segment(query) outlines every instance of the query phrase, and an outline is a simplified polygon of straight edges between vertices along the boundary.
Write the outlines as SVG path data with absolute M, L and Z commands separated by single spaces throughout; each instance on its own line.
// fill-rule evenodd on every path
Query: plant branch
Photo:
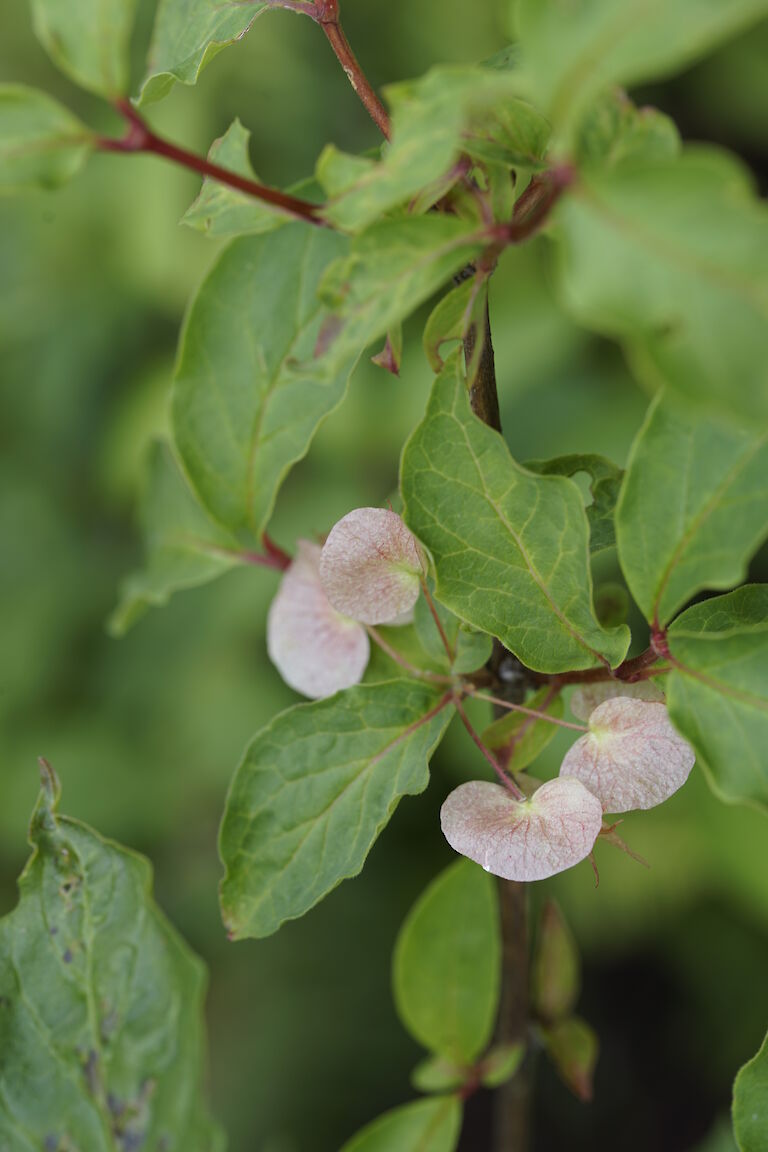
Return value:
M 391 137 L 391 127 L 388 114 L 373 88 L 367 79 L 343 31 L 339 13 L 338 0 L 315 0 L 313 18 L 322 28 L 325 35 L 344 71 L 353 89 L 374 122 L 388 141 Z
M 669 668 L 664 666 L 658 668 L 657 664 L 663 653 L 653 645 L 661 643 L 658 637 L 651 646 L 638 656 L 626 660 L 615 669 L 597 668 L 555 674 L 551 675 L 532 673 L 537 683 L 551 683 L 563 686 L 570 684 L 577 684 L 616 681 L 627 683 L 635 683 L 665 673 Z
M 118 139 L 103 137 L 98 138 L 97 145 L 100 150 L 121 153 L 145 153 L 160 156 L 180 166 L 233 188 L 263 202 L 296 219 L 300 219 L 322 227 L 328 226 L 320 215 L 320 206 L 265 185 L 255 180 L 239 175 L 164 139 L 153 132 L 143 119 L 127 100 L 118 100 L 115 105 L 128 124 L 126 134 Z
M 470 721 L 458 695 L 453 699 L 458 713 L 469 735 L 498 778 L 501 784 L 511 792 L 515 799 L 522 802 L 526 799 L 525 795 L 508 774 L 503 770 L 489 750 L 482 741 Z
M 498 708 L 522 713 L 536 720 L 541 720 L 562 727 L 586 733 L 590 730 L 586 725 L 570 722 L 550 715 L 545 712 L 507 701 L 500 698 L 470 689 L 468 694 L 477 699 L 493 704 Z

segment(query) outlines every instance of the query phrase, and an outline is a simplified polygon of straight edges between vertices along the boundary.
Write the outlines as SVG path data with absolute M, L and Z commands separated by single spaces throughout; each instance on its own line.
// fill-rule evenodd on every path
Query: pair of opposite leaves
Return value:
M 540 880 L 578 864 L 590 854 L 602 827 L 603 814 L 650 808 L 666 800 L 686 782 L 695 754 L 670 723 L 660 690 L 647 681 L 632 685 L 610 682 L 577 689 L 570 704 L 575 715 L 588 721 L 589 729 L 566 753 L 559 776 L 539 786 L 529 798 L 522 801 L 502 785 L 473 780 L 455 788 L 441 808 L 441 827 L 452 848 L 503 878 L 518 881 Z M 268 617 L 268 651 L 287 684 L 304 694 L 318 699 L 360 682 L 371 654 L 366 625 L 405 623 L 410 617 L 427 567 L 422 549 L 398 515 L 386 509 L 356 508 L 335 525 L 323 546 L 299 540 L 297 554 L 287 570 Z

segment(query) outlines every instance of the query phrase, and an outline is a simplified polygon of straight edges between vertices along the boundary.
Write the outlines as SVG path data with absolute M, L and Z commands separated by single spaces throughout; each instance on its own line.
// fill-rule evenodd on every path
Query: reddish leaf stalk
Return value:
M 517 801 L 525 801 L 526 797 L 509 775 L 503 770 L 476 732 L 464 709 L 459 696 L 455 694 L 454 703 L 458 713 L 469 735 L 498 778 L 501 784 L 512 793 Z
M 373 88 L 367 79 L 342 29 L 339 12 L 338 0 L 317 0 L 315 7 L 317 11 L 313 18 L 319 24 L 344 71 L 353 89 L 376 125 L 387 140 L 391 139 L 391 127 L 388 114 Z
M 125 135 L 118 139 L 103 137 L 98 138 L 97 145 L 100 150 L 122 153 L 142 153 L 160 156 L 182 167 L 208 177 L 271 205 L 295 219 L 300 219 L 324 228 L 327 224 L 321 217 L 319 206 L 235 173 L 166 140 L 154 133 L 127 100 L 118 100 L 115 106 L 127 122 L 128 128 Z

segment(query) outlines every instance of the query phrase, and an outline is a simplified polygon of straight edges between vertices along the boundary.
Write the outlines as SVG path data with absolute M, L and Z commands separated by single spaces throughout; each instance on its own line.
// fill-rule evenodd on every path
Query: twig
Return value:
M 353 89 L 358 96 L 366 110 L 387 140 L 391 139 L 391 127 L 388 114 L 364 73 L 347 40 L 342 28 L 339 13 L 338 0 L 317 0 L 315 5 L 316 13 L 313 18 L 322 28 Z
M 525 795 L 508 774 L 503 770 L 479 736 L 470 721 L 462 704 L 460 698 L 457 694 L 453 700 L 458 713 L 469 735 L 497 776 L 501 784 L 507 788 L 518 801 L 526 801 Z
M 562 727 L 586 733 L 590 730 L 587 726 L 563 720 L 538 710 L 504 700 L 498 697 L 479 692 L 470 687 L 468 693 L 472 698 L 484 701 L 492 704 L 499 708 L 522 713 L 527 715 L 537 720 L 541 720 Z

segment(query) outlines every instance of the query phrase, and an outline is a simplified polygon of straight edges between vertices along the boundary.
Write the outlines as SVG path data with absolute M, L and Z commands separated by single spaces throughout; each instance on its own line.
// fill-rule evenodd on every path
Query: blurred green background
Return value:
M 209 965 L 210 1091 L 234 1152 L 333 1152 L 360 1123 L 410 1095 L 408 1076 L 419 1055 L 394 1018 L 389 985 L 390 954 L 398 925 L 426 881 L 453 856 L 440 835 L 437 809 L 452 785 L 483 770 L 463 733 L 454 729 L 435 760 L 432 787 L 421 797 L 404 801 L 359 878 L 344 884 L 308 916 L 266 941 L 228 945 L 218 918 L 216 832 L 228 780 L 250 735 L 292 697 L 265 658 L 264 619 L 277 577 L 263 570 L 240 571 L 148 615 L 124 641 L 109 640 L 103 628 L 122 576 L 141 561 L 134 511 L 148 441 L 164 428 L 177 333 L 186 302 L 216 255 L 215 245 L 176 223 L 196 192 L 196 180 L 151 158 L 96 156 L 81 179 L 59 194 L 0 201 L 0 910 L 12 908 L 41 754 L 52 760 L 64 783 L 64 810 L 146 853 L 154 863 L 159 902 Z M 536 1148 L 678 1151 L 731 1148 L 724 1117 L 735 1070 L 757 1049 L 768 1018 L 768 878 L 765 820 L 753 811 L 721 806 L 696 769 L 687 786 L 662 808 L 626 819 L 624 835 L 652 864 L 650 872 L 606 846 L 598 851 L 602 882 L 596 891 L 588 864 L 534 890 L 534 906 L 546 891 L 559 897 L 585 954 L 583 1013 L 597 1027 L 603 1046 L 594 1105 L 578 1105 L 542 1064 L 537 1074 Z M 595 450 L 623 463 L 647 402 L 615 347 L 581 333 L 564 317 L 550 291 L 545 241 L 508 253 L 493 285 L 492 304 L 505 432 L 520 459 Z M 178 90 L 151 114 L 156 128 L 202 152 L 237 114 L 252 132 L 254 168 L 268 182 L 287 183 L 305 174 L 328 139 L 349 150 L 371 147 L 377 139 L 319 32 L 309 22 L 282 11 L 260 18 L 244 42 L 219 56 L 195 89 Z M 399 381 L 362 362 L 344 406 L 327 422 L 281 494 L 273 527 L 281 544 L 323 530 L 351 507 L 380 502 L 395 488 L 400 444 L 423 410 L 430 376 L 412 323 Z M 346 0 L 345 29 L 375 85 L 418 74 L 435 62 L 481 60 L 508 39 L 507 4 L 498 0 Z M 668 85 L 643 94 L 675 115 L 686 137 L 721 142 L 746 157 L 764 188 L 768 174 L 768 27 L 763 25 Z M 3 5 L 0 78 L 43 86 L 103 131 L 120 131 L 110 112 L 59 77 L 34 41 L 25 4 Z M 462 1150 L 486 1149 L 491 1097 L 481 1093 L 469 1106 Z M 147 3 L 136 45 L 137 74 L 153 12 Z M 542 769 L 554 773 L 564 746 L 557 740 Z M 615 559 L 606 558 L 596 578 L 617 579 Z M 753 578 L 768 580 L 766 554 L 755 562 Z

